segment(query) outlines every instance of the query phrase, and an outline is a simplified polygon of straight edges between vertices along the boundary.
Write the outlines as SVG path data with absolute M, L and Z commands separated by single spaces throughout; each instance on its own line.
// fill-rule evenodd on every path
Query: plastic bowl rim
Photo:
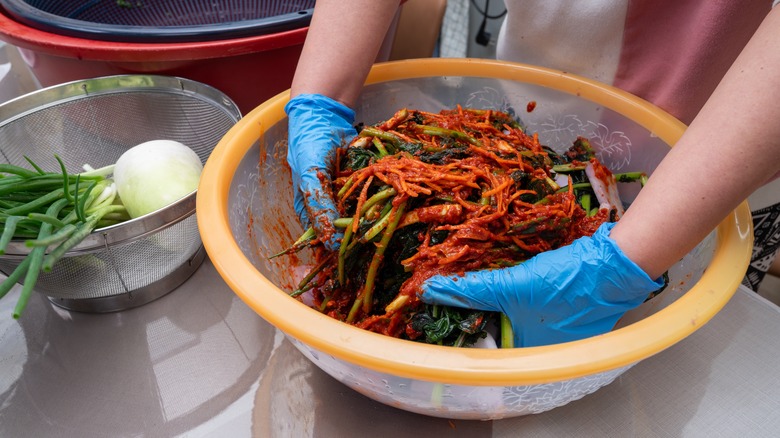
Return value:
M 537 384 L 572 379 L 632 365 L 671 346 L 703 326 L 727 303 L 739 286 L 741 278 L 727 272 L 746 271 L 752 248 L 752 223 L 747 203 L 743 202 L 717 228 L 717 241 L 715 255 L 700 281 L 674 303 L 645 319 L 605 334 L 569 343 L 528 348 L 485 350 L 442 347 L 406 341 L 368 332 L 332 319 L 289 297 L 260 273 L 243 254 L 233 238 L 229 227 L 227 201 L 232 179 L 239 162 L 262 135 L 263 127 L 272 125 L 285 117 L 283 107 L 289 97 L 289 90 L 270 99 L 249 113 L 223 137 L 206 163 L 198 191 L 196 211 L 204 245 L 217 271 L 236 294 L 262 317 L 288 335 L 316 350 L 360 367 L 407 378 L 461 385 L 498 386 Z M 373 67 L 366 83 L 434 76 L 474 76 L 516 80 L 558 89 L 590 100 L 628 116 L 672 146 L 682 134 L 686 126 L 650 103 L 613 87 L 564 72 L 522 64 L 488 60 L 439 58 L 388 62 Z M 296 322 L 306 320 L 305 327 Z

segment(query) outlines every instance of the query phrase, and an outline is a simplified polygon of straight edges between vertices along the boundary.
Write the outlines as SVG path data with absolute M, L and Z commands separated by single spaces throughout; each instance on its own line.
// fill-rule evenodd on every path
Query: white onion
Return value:
M 169 205 L 196 190 L 203 167 L 199 157 L 193 150 L 179 142 L 168 140 L 154 140 L 137 145 L 123 153 L 116 163 L 113 176 L 119 197 L 132 218 L 139 217 Z

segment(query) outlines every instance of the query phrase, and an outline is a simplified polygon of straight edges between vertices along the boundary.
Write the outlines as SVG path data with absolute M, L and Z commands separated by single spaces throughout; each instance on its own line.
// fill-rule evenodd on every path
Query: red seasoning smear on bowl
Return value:
M 363 127 L 347 148 L 339 150 L 332 188 L 341 217 L 335 224 L 344 234 L 339 250 L 332 252 L 314 244 L 318 262 L 291 295 L 307 297 L 306 301 L 331 317 L 365 329 L 395 337 L 447 345 L 468 345 L 484 335 L 485 326 L 498 315 L 487 312 L 428 305 L 418 300 L 419 284 L 433 275 L 506 267 L 591 234 L 604 222 L 618 220 L 623 210 L 617 197 L 616 181 L 645 181 L 644 173 L 614 174 L 598 162 L 587 139 L 577 138 L 565 153 L 560 154 L 539 142 L 537 134 L 530 134 L 507 112 L 458 108 L 437 113 L 403 109 L 381 124 Z M 317 241 L 311 229 L 287 253 Z

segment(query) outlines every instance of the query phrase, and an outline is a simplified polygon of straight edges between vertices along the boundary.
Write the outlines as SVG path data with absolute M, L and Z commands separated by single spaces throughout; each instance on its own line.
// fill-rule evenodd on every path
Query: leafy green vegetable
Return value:
M 485 327 L 490 318 L 495 315 L 485 312 L 446 306 L 426 305 L 424 310 L 416 314 L 412 317 L 411 325 L 413 329 L 424 334 L 426 343 L 455 346 L 465 346 L 472 345 L 478 340 L 486 336 Z
M 376 160 L 378 158 L 377 154 L 372 151 L 368 149 L 360 148 L 348 148 L 347 151 L 346 164 L 351 168 L 363 168 L 369 165 L 372 160 Z

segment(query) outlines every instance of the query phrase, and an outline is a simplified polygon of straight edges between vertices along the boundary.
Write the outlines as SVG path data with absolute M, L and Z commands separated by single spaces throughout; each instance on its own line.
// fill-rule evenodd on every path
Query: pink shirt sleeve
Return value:
M 662 0 L 631 0 L 628 7 L 619 62 L 613 84 L 654 103 L 674 115 L 686 124 L 690 123 L 771 8 L 772 4 L 766 0 L 719 0 L 697 1 Z

